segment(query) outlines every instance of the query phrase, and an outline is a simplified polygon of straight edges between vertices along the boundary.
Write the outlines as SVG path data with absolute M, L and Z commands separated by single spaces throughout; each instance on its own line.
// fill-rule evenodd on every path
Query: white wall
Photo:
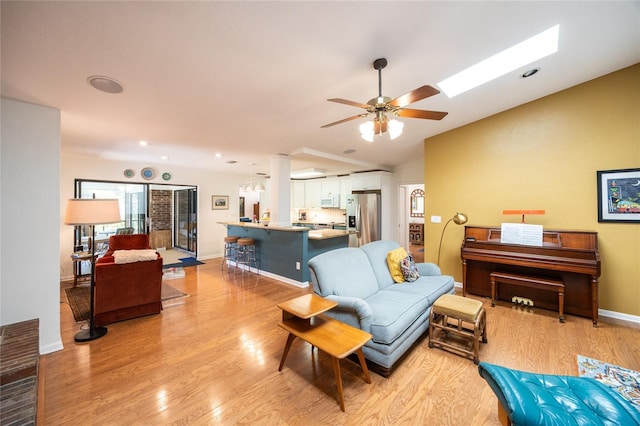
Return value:
M 60 193 L 60 112 L 52 108 L 10 100 L 1 99 L 1 125 L 0 160 L 1 165 L 0 264 L 0 324 L 4 325 L 39 317 L 40 337 L 40 353 L 44 354 L 62 349 L 60 329 L 60 301 L 59 268 L 57 256 L 60 238 L 59 227 L 60 219 L 58 206 Z
M 246 172 L 238 175 L 216 173 L 207 170 L 173 167 L 169 163 L 162 166 L 132 162 L 113 161 L 96 158 L 83 158 L 62 156 L 61 191 L 59 202 L 61 215 L 64 216 L 66 200 L 74 197 L 74 182 L 75 178 L 140 183 L 191 185 L 198 187 L 198 259 L 208 259 L 222 256 L 226 228 L 216 222 L 237 221 L 239 216 L 239 185 L 246 180 Z M 67 279 L 72 276 L 72 264 L 69 256 L 73 251 L 73 227 L 65 225 L 61 219 L 59 223 L 60 235 L 60 279 Z M 229 195 L 229 210 L 211 210 L 211 195 Z M 156 169 L 156 178 L 149 181 L 140 178 L 140 170 L 145 167 L 152 167 Z M 126 169 L 133 169 L 136 175 L 130 179 L 123 176 Z M 162 180 L 161 174 L 168 171 L 173 177 L 167 182 Z
M 394 179 L 398 184 L 403 185 L 424 183 L 424 160 L 423 147 L 416 149 L 415 153 L 413 153 L 410 161 L 401 165 L 394 167 L 393 171 Z

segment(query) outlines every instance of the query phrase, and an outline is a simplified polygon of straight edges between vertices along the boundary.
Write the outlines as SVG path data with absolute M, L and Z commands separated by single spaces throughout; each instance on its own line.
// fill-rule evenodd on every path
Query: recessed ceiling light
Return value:
M 214 154 L 215 158 L 221 158 L 223 155 L 220 153 L 216 153 Z
M 148 142 L 146 141 L 142 140 L 137 143 L 141 146 L 148 146 Z
M 234 164 L 238 162 L 234 160 L 230 160 L 225 163 L 230 164 Z
M 114 79 L 110 77 L 104 76 L 95 75 L 93 76 L 89 76 L 87 80 L 90 85 L 98 90 L 108 93 L 115 94 L 121 93 L 123 90 L 122 84 L 118 82 Z
M 171 158 L 167 156 L 161 156 L 160 158 L 163 160 L 168 160 Z
M 450 98 L 474 88 L 558 51 L 559 24 L 546 30 L 466 69 L 438 83 L 439 88 Z
M 526 78 L 530 77 L 534 75 L 540 71 L 540 68 L 534 68 L 527 71 L 525 71 L 522 75 L 521 73 L 521 78 Z
M 348 150 L 344 150 L 343 153 L 346 154 L 351 154 L 357 151 L 354 149 L 346 149 Z

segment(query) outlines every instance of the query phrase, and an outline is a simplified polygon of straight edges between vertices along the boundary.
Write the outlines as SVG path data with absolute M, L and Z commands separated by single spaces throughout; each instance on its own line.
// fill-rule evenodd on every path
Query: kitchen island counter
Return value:
M 254 239 L 256 243 L 256 251 L 260 273 L 300 287 L 305 287 L 309 285 L 310 276 L 307 264 L 310 259 L 322 253 L 339 248 L 348 247 L 348 241 L 349 231 L 328 229 L 311 230 L 307 227 L 291 226 L 275 226 L 262 223 L 238 222 L 218 222 L 227 228 L 227 235 Z
M 280 226 L 270 225 L 269 222 L 254 223 L 250 222 L 217 222 L 226 226 L 233 226 L 249 228 L 254 228 L 287 232 L 308 232 L 308 238 L 318 240 L 323 239 L 344 237 L 349 235 L 349 233 L 355 231 L 350 231 L 330 229 L 312 229 L 302 226 Z

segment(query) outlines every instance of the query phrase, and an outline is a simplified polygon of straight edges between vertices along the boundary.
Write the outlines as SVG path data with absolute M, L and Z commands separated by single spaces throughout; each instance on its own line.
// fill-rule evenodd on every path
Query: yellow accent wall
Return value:
M 468 214 L 469 225 L 498 226 L 504 222 L 520 222 L 520 216 L 502 216 L 503 209 L 545 209 L 545 216 L 526 216 L 526 223 L 543 225 L 545 229 L 593 230 L 597 232 L 603 272 L 600 278 L 599 308 L 640 317 L 640 223 L 598 223 L 596 170 L 640 168 L 640 63 L 632 66 L 425 140 L 424 149 L 426 207 L 425 224 L 425 252 L 427 261 L 437 261 L 439 238 L 446 221 L 458 211 Z M 447 227 L 442 246 L 440 266 L 445 274 L 453 275 L 458 282 L 462 281 L 460 250 L 465 227 L 452 223 Z M 436 224 L 429 222 L 432 215 L 442 216 L 442 223 Z

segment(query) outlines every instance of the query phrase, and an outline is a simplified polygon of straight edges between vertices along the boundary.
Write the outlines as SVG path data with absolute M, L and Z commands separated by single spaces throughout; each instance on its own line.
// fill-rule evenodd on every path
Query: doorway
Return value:
M 424 232 L 424 227 L 425 221 L 424 216 L 425 200 L 423 199 L 421 215 L 415 213 L 412 209 L 415 203 L 411 196 L 414 191 L 419 190 L 424 194 L 424 184 L 405 184 L 399 185 L 398 194 L 398 233 L 399 231 L 398 240 L 407 250 L 413 257 L 415 262 L 423 262 L 425 257 Z M 417 244 L 409 236 L 415 232 L 416 225 L 420 229 L 422 244 Z
M 174 204 L 175 208 L 174 219 L 174 235 L 175 247 L 195 254 L 197 249 L 197 188 L 189 188 L 174 191 Z

